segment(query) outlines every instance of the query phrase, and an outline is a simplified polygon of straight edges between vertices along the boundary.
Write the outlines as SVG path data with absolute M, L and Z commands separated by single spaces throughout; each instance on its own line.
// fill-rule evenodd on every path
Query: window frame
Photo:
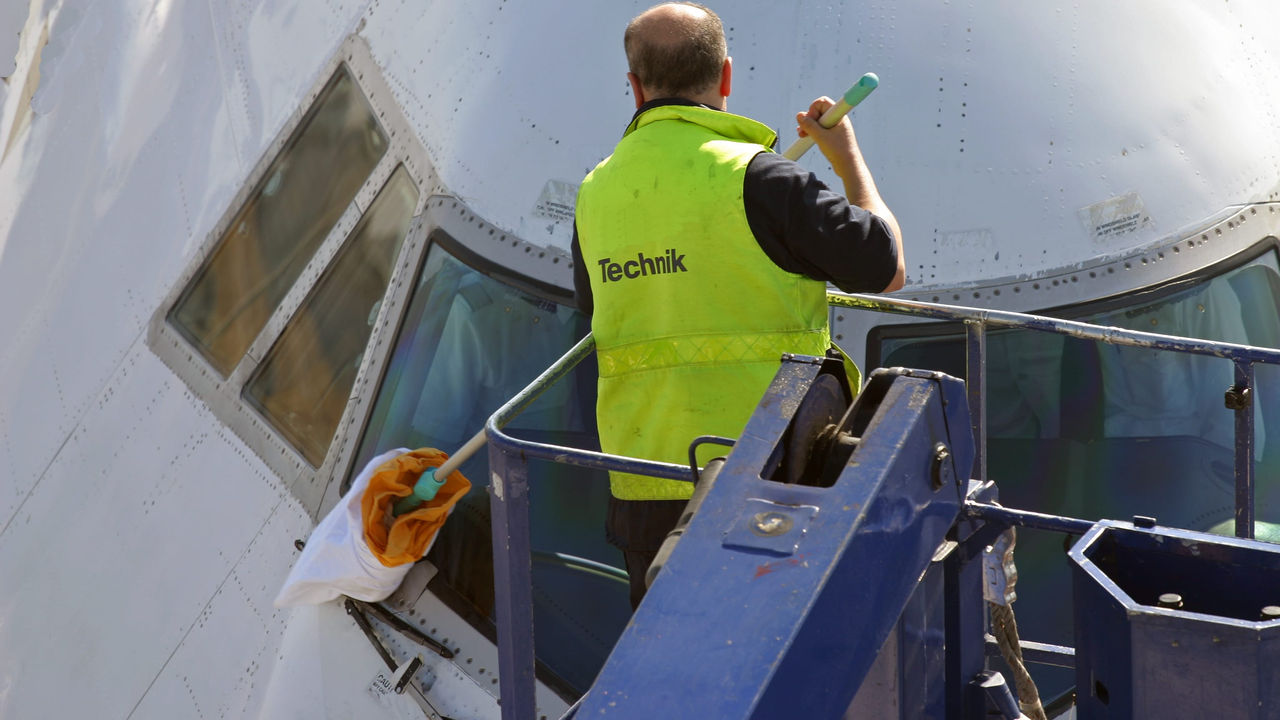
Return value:
M 323 290 L 333 289 L 327 283 L 335 278 L 347 252 L 354 252 L 361 232 L 371 219 L 378 202 L 375 198 L 374 203 L 367 209 L 339 248 L 332 260 L 300 305 L 289 323 L 285 324 L 281 332 L 241 389 L 242 400 L 250 405 L 262 416 L 269 419 L 275 417 L 274 425 L 279 433 L 287 438 L 292 436 L 296 438 L 301 434 L 299 426 L 285 427 L 286 421 L 271 412 L 265 397 L 254 392 L 255 384 L 263 379 L 263 373 L 269 368 L 273 358 L 284 358 L 275 352 L 284 352 L 290 331 L 299 312 L 310 309 L 310 302 Z M 404 224 L 404 234 L 400 237 L 399 244 L 402 249 L 413 227 L 414 217 L 422 196 L 404 165 L 397 165 L 380 190 L 378 199 L 391 190 L 391 181 L 404 169 L 402 179 L 408 182 L 416 197 L 407 217 L 397 215 Z M 386 298 L 391 282 L 394 278 L 395 262 L 403 256 L 397 250 L 392 260 L 387 286 L 383 288 L 383 293 L 370 309 L 381 311 L 381 306 L 386 303 Z M 361 362 L 368 351 L 373 332 L 371 327 L 368 336 L 360 352 Z M 288 441 L 305 456 L 305 450 L 299 447 L 297 440 Z M 344 410 L 350 399 L 350 390 L 348 390 Z M 338 428 L 336 423 L 333 430 L 335 436 Z M 370 322 L 376 321 L 376 317 L 371 317 Z M 327 443 L 332 444 L 332 436 Z M 328 309 L 340 304 L 336 303 Z
M 422 208 L 441 188 L 438 176 L 362 38 L 352 35 L 319 71 L 296 108 L 275 134 L 215 225 L 208 232 L 150 321 L 147 342 L 157 356 L 179 376 L 197 397 L 278 476 L 285 481 L 313 518 L 319 517 L 322 499 L 339 462 L 341 438 L 350 431 L 353 419 L 368 411 L 368 392 L 358 392 L 370 371 L 380 374 L 378 353 L 371 350 L 385 344 L 394 331 L 407 290 L 405 277 L 415 271 L 425 234 L 421 229 Z M 169 315 L 212 255 L 232 222 L 258 190 L 272 164 L 287 147 L 300 126 L 309 119 L 318 98 L 342 66 L 346 68 L 388 139 L 388 148 L 240 360 L 225 378 L 169 319 Z M 323 463 L 316 468 L 260 413 L 242 397 L 242 391 L 298 309 L 315 288 L 394 171 L 402 165 L 419 192 L 410 227 L 394 267 L 389 289 L 374 325 L 352 392 L 358 401 L 348 403 Z
M 533 244 L 484 220 L 461 200 L 448 194 L 427 153 L 363 37 L 351 34 L 317 74 L 307 92 L 267 146 L 215 225 L 205 232 L 203 241 L 151 318 L 146 339 L 151 349 L 211 412 L 283 480 L 315 521 L 338 501 L 384 373 L 412 291 L 434 235 L 449 252 L 488 275 L 526 291 L 561 302 L 572 302 L 572 260 L 567 250 Z M 170 312 L 207 261 L 227 229 L 258 188 L 272 164 L 311 112 L 316 100 L 342 64 L 346 66 L 389 140 L 388 149 L 236 367 L 224 378 L 168 319 Z M 291 319 L 319 281 L 393 172 L 402 164 L 419 190 L 418 202 L 352 390 L 323 463 L 315 468 L 242 396 L 243 389 Z

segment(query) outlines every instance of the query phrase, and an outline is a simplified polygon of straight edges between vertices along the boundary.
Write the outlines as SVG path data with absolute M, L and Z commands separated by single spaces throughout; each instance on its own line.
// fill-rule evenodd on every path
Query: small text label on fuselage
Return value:
M 601 282 L 605 283 L 648 276 L 688 271 L 684 264 L 685 254 L 677 254 L 676 249 L 670 248 L 662 255 L 655 257 L 648 257 L 643 253 L 638 253 L 637 258 L 619 263 L 607 258 L 598 261 L 601 271 Z

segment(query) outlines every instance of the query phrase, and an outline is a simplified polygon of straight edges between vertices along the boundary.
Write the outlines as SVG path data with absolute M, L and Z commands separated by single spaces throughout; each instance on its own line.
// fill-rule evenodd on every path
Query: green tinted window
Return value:
M 1026 509 L 1096 518 L 1126 518 L 1134 514 L 1154 515 L 1163 523 L 1207 531 L 1233 520 L 1234 415 L 1224 405 L 1223 392 L 1235 382 L 1232 362 L 1221 358 L 1119 346 L 1029 330 L 994 330 L 988 335 L 987 376 L 989 475 L 1001 485 L 1001 499 Z M 1180 283 L 1163 292 L 1145 292 L 1093 312 L 1073 313 L 1077 319 L 1104 326 L 1268 347 L 1280 347 L 1280 277 L 1273 252 L 1248 264 L 1196 283 Z M 1259 471 L 1258 519 L 1279 520 L 1280 504 L 1261 470 L 1280 466 L 1280 417 L 1275 417 L 1278 367 L 1258 365 L 1257 372 L 1257 455 L 1263 466 Z M 964 342 L 961 337 L 886 338 L 882 365 L 933 368 L 964 377 Z
M 295 313 L 245 389 L 245 395 L 314 467 L 322 463 L 349 396 L 381 302 L 387 290 L 398 253 L 406 235 L 419 194 L 403 165 L 396 169 L 314 289 Z
M 1229 534 L 1234 530 L 1234 415 L 1224 405 L 1224 391 L 1235 382 L 1232 363 L 1226 359 L 1119 346 L 1029 330 L 995 330 L 987 341 L 988 475 L 998 485 L 1002 505 L 1087 519 L 1128 519 L 1136 514 L 1155 517 L 1163 525 Z M 1141 293 L 1096 308 L 1077 308 L 1071 317 L 1098 325 L 1268 347 L 1280 347 L 1280 278 L 1274 253 L 1268 252 L 1250 263 L 1211 278 Z M 1072 591 L 1062 535 L 1019 531 L 1017 542 L 1019 622 L 1023 639 L 1073 644 L 1069 606 L 1060 601 Z M 1256 501 L 1259 537 L 1276 536 L 1280 505 L 1280 366 L 1257 365 L 1255 402 L 1257 468 Z M 965 373 L 963 337 L 919 336 L 884 340 L 881 365 L 939 369 L 961 378 Z
M 433 447 L 451 453 L 481 428 L 488 417 L 589 332 L 589 319 L 572 308 L 524 292 L 464 264 L 437 244 L 431 247 L 419 277 L 353 466 L 352 476 L 377 454 L 399 447 Z M 589 469 L 535 461 L 529 465 L 535 651 L 543 671 L 549 670 L 574 692 L 587 690 L 630 615 L 626 573 L 599 567 L 621 565 L 621 554 L 606 543 L 603 525 L 610 491 L 606 473 Z M 465 617 L 484 618 L 492 615 L 494 600 L 488 453 L 482 450 L 460 468 L 475 486 L 450 515 L 428 557 L 438 570 L 431 587 L 444 597 L 457 596 Z M 595 368 L 594 355 L 546 391 L 504 429 L 517 437 L 568 446 L 598 449 L 595 428 Z
M 224 377 L 236 366 L 387 149 L 388 143 L 361 91 L 344 67 L 340 67 L 292 138 L 269 168 L 241 212 L 233 219 L 211 255 L 170 313 L 170 321 Z

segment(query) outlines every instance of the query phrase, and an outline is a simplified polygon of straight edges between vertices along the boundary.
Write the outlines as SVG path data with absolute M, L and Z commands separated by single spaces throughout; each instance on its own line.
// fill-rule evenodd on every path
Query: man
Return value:
M 585 178 L 578 195 L 573 253 L 578 306 L 591 316 L 600 370 L 597 415 L 603 451 L 679 463 L 687 462 L 689 443 L 700 434 L 737 437 L 777 370 L 782 352 L 822 355 L 830 347 L 826 281 L 848 291 L 878 292 L 900 289 L 906 280 L 898 224 L 876 190 L 848 119 L 828 130 L 815 121 L 833 104 L 824 96 L 797 117 L 799 135 L 813 137 L 845 186 L 843 198 L 798 165 L 770 151 L 777 136 L 763 124 L 725 112 L 733 75 L 721 23 L 714 11 L 693 3 L 664 3 L 632 19 L 623 37 L 637 112 L 614 152 Z M 691 484 L 612 472 L 607 535 L 624 552 L 634 607 L 644 594 L 644 574 L 667 532 L 674 526 L 692 490 Z

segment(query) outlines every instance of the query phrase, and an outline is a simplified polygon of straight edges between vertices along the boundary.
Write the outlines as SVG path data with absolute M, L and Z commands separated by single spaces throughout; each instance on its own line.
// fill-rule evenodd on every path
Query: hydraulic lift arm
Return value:
M 916 586 L 959 517 L 968 487 L 973 448 L 963 383 L 940 373 L 900 370 L 876 371 L 853 405 L 822 408 L 832 400 L 805 400 L 812 392 L 832 399 L 831 378 L 843 376 L 838 359 L 787 357 L 725 464 L 711 480 L 715 483 L 625 631 L 576 717 L 837 718 L 844 714 Z

